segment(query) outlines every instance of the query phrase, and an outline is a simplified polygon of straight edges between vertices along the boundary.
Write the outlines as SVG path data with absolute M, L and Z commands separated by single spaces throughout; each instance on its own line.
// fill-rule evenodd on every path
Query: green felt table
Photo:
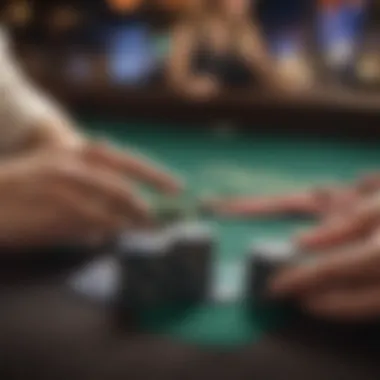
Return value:
M 377 141 L 358 141 L 308 136 L 306 129 L 304 135 L 273 135 L 246 130 L 235 129 L 230 126 L 221 124 L 199 126 L 183 125 L 179 123 L 146 124 L 131 122 L 111 122 L 107 120 L 83 119 L 83 125 L 89 134 L 99 137 L 106 137 L 122 148 L 127 148 L 169 168 L 186 181 L 187 187 L 185 198 L 189 201 L 202 197 L 217 195 L 272 194 L 295 191 L 309 188 L 316 185 L 345 182 L 355 179 L 361 172 L 374 170 L 380 166 L 380 150 Z M 194 310 L 184 318 L 175 320 L 166 325 L 156 324 L 153 318 L 146 322 L 148 328 L 183 340 L 207 345 L 232 346 L 256 342 L 265 334 L 287 322 L 289 317 L 285 311 L 280 309 L 269 311 L 257 310 L 250 318 L 242 302 L 226 305 L 205 304 Z M 291 219 L 214 220 L 218 238 L 217 262 L 215 266 L 222 276 L 222 281 L 236 283 L 239 275 L 230 269 L 238 262 L 242 262 L 250 245 L 256 241 L 289 239 L 294 233 L 310 225 L 310 221 Z

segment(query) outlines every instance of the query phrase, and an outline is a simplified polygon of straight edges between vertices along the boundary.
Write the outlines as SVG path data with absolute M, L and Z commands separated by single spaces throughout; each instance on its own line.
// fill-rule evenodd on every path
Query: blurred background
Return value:
M 380 1 L 376 0 L 65 0 L 3 0 L 0 10 L 1 22 L 11 30 L 19 56 L 29 73 L 58 97 L 74 106 L 144 116 L 148 113 L 189 113 L 201 107 L 220 112 L 233 109 L 251 115 L 254 108 L 290 105 L 297 109 L 319 106 L 326 108 L 357 109 L 376 112 L 380 103 Z

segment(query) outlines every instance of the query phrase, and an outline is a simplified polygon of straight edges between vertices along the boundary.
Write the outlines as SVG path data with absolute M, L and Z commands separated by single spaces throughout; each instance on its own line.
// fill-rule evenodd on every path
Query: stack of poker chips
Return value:
M 172 268 L 174 284 L 179 291 L 176 298 L 186 304 L 193 304 L 198 302 L 205 298 L 210 287 L 211 269 L 213 262 L 215 243 L 214 232 L 210 226 L 199 223 L 182 223 L 174 226 L 168 231 L 170 238 L 171 246 L 169 252 L 168 259 L 170 268 Z
M 136 312 L 152 311 L 167 308 L 188 308 L 202 302 L 207 297 L 214 246 L 214 237 L 209 227 L 199 224 L 185 224 L 177 225 L 162 231 L 153 231 L 128 233 L 123 236 L 118 247 L 118 256 L 121 264 L 122 282 L 119 296 L 121 311 L 128 313 L 132 310 Z
M 175 318 L 181 318 L 198 306 L 205 303 L 222 304 L 234 304 L 242 302 L 247 305 L 247 313 L 257 315 L 257 310 L 271 310 L 272 308 L 293 306 L 289 300 L 273 300 L 268 293 L 269 281 L 280 270 L 295 264 L 308 263 L 310 256 L 300 255 L 300 251 L 289 242 L 270 242 L 262 244 L 254 244 L 243 261 L 229 262 L 219 262 L 215 256 L 216 240 L 212 226 L 196 223 L 181 223 L 160 231 L 138 231 L 125 233 L 117 244 L 113 255 L 106 255 L 88 263 L 69 278 L 69 285 L 78 294 L 94 301 L 115 305 L 117 317 L 123 327 L 128 325 L 131 320 L 144 327 L 146 319 L 159 317 L 164 323 Z M 220 280 L 213 275 L 220 273 Z
M 120 296 L 121 309 L 132 310 L 151 309 L 159 307 L 165 301 L 171 298 L 172 289 L 170 285 L 170 275 L 168 266 L 166 264 L 167 253 L 170 247 L 170 243 L 166 236 L 153 232 L 127 233 L 122 238 L 118 252 L 122 270 L 122 279 L 119 298 Z
M 270 242 L 269 243 L 259 244 L 256 243 L 249 249 L 247 261 L 248 262 L 247 285 L 246 283 L 248 297 L 247 302 L 249 306 L 268 306 L 274 304 L 269 295 L 269 282 L 278 271 L 298 261 L 299 259 L 299 252 L 290 242 Z

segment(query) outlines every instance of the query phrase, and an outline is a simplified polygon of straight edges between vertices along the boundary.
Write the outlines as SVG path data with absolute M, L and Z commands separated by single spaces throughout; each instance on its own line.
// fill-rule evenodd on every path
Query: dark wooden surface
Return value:
M 380 336 L 378 327 L 332 326 L 301 317 L 282 330 L 270 334 L 259 344 L 226 352 L 220 352 L 193 347 L 161 337 L 148 336 L 128 329 L 121 329 L 117 323 L 112 309 L 87 303 L 66 291 L 62 285 L 65 272 L 52 275 L 23 275 L 15 273 L 7 275 L 3 272 L 0 290 L 0 379 L 73 380 L 164 379 L 231 380 L 235 379 L 296 380 L 378 380 L 380 376 Z
M 108 117 L 115 117 L 125 119 L 141 119 L 159 121 L 175 121 L 183 124 L 225 121 L 242 123 L 258 130 L 289 131 L 294 130 L 303 133 L 313 132 L 330 134 L 335 132 L 339 134 L 369 135 L 380 134 L 380 94 L 354 91 L 336 87 L 329 88 L 325 87 L 301 93 L 269 93 L 257 91 L 245 91 L 233 92 L 205 101 L 195 101 L 175 93 L 164 87 L 154 87 L 136 90 L 102 84 L 84 87 L 50 81 L 41 81 L 42 85 L 54 96 L 74 111 L 87 112 L 94 115 L 98 114 Z
M 205 101 L 197 101 L 186 97 L 169 89 L 164 83 L 158 83 L 143 87 L 135 88 L 114 85 L 108 80 L 104 56 L 93 56 L 93 62 L 97 62 L 97 70 L 93 80 L 82 83 L 69 81 L 62 72 L 67 57 L 58 51 L 53 58 L 46 58 L 45 66 L 34 67 L 32 58 L 39 50 L 25 51 L 19 47 L 19 55 L 26 69 L 36 82 L 70 108 L 76 111 L 112 117 L 141 119 L 159 121 L 199 122 L 234 121 L 248 125 L 259 130 L 268 129 L 279 131 L 284 130 L 314 131 L 321 133 L 370 134 L 380 134 L 380 92 L 339 86 L 338 84 L 327 84 L 321 79 L 317 86 L 311 90 L 288 92 L 270 92 L 259 88 L 236 91 L 227 91 L 221 95 Z

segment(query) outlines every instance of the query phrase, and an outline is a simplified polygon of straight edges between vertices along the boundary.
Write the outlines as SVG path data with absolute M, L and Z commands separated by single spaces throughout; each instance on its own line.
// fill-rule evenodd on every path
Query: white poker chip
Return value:
M 256 256 L 254 257 L 262 258 L 269 261 L 286 261 L 292 259 L 296 255 L 298 250 L 291 242 L 287 241 L 269 241 L 271 242 L 253 243 L 250 251 Z
M 235 262 L 220 262 L 215 266 L 212 278 L 211 284 L 210 295 L 209 293 L 210 300 L 222 304 L 226 304 L 233 303 L 244 298 L 244 288 L 246 277 L 246 268 L 243 262 L 237 261 Z
M 165 233 L 168 241 L 173 242 L 180 240 L 185 242 L 187 241 L 191 242 L 196 241 L 207 241 L 215 239 L 215 230 L 210 224 L 200 223 L 199 222 L 189 223 L 184 222 L 176 224 L 168 228 Z
M 105 303 L 113 301 L 116 297 L 121 284 L 121 267 L 115 258 L 111 257 L 105 257 L 88 264 L 77 271 L 68 278 L 68 286 L 78 294 L 96 302 Z
M 119 241 L 118 247 L 118 251 L 123 252 L 137 252 L 141 255 L 160 255 L 164 254 L 170 246 L 170 237 L 166 234 L 155 233 L 151 232 L 134 232 L 126 233 L 122 235 Z

